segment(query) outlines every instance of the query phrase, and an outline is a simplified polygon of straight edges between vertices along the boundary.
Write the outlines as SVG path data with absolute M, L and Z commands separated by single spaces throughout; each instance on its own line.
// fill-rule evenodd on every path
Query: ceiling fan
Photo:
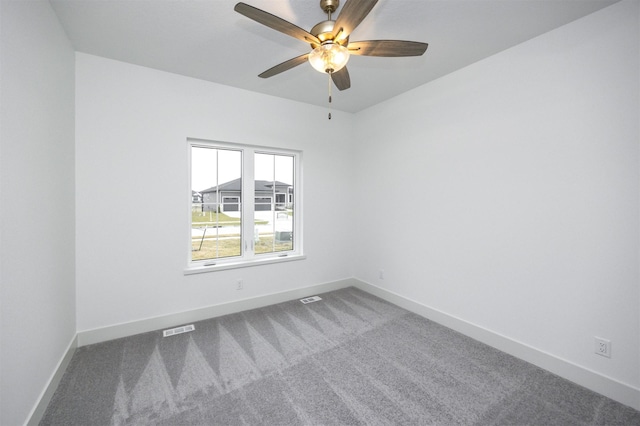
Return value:
M 378 0 L 347 0 L 339 14 L 336 20 L 332 20 L 332 13 L 336 11 L 339 5 L 339 0 L 320 0 L 320 7 L 327 15 L 327 19 L 318 23 L 309 32 L 281 18 L 259 9 L 241 2 L 234 7 L 235 11 L 253 20 L 266 26 L 307 43 L 311 46 L 311 51 L 283 62 L 258 75 L 262 78 L 269 78 L 299 65 L 307 61 L 318 71 L 329 74 L 331 79 L 339 90 L 348 89 L 351 85 L 349 74 L 346 65 L 350 55 L 389 57 L 421 56 L 426 50 L 429 44 L 415 41 L 385 40 L 374 40 L 350 42 L 349 37 L 352 32 L 364 19 L 376 4 Z

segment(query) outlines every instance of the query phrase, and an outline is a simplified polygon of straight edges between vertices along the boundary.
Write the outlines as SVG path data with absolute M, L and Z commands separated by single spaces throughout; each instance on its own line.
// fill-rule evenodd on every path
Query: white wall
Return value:
M 48 2 L 44 1 L 1 1 L 0 5 L 1 25 L 1 57 L 0 162 L 1 245 L 0 249 L 1 355 L 0 379 L 1 387 L 0 425 L 16 425 L 25 422 L 75 335 L 74 218 L 74 53 Z
M 76 57 L 76 178 L 78 331 L 85 331 L 333 281 L 350 277 L 351 205 L 350 183 L 352 115 L 335 112 L 330 122 L 324 109 L 84 54 L 78 53 Z M 189 137 L 303 150 L 304 237 L 306 260 L 256 267 L 185 276 L 188 234 L 186 203 L 190 193 L 187 182 L 187 141 Z M 240 278 L 244 280 L 244 291 L 235 290 L 235 281 Z
M 639 2 L 632 0 L 621 2 L 358 114 L 355 118 L 356 147 L 356 211 L 359 245 L 355 268 L 355 277 L 429 307 L 634 387 L 640 387 L 639 203 L 639 33 Z M 612 340 L 612 359 L 594 355 L 594 335 Z M 385 269 L 384 280 L 379 279 L 378 270 Z

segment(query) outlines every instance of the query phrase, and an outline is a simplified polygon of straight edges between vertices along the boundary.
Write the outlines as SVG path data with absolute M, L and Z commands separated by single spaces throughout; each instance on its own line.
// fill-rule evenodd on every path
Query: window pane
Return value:
M 259 254 L 293 250 L 294 245 L 293 230 L 294 198 L 294 156 L 260 153 L 256 153 L 255 158 L 255 213 L 256 225 L 255 252 Z
M 192 245 L 191 260 L 204 260 L 235 256 L 240 256 L 242 252 L 241 218 L 242 186 L 242 160 L 241 151 L 237 150 L 212 148 L 193 146 L 191 150 L 192 172 L 191 180 L 192 200 L 192 218 L 191 223 Z

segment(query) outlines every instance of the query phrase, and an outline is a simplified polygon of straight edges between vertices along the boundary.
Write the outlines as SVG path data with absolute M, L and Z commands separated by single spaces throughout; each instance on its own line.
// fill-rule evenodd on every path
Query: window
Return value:
M 196 140 L 189 140 L 190 175 L 189 202 L 189 252 L 187 272 L 198 272 L 290 260 L 302 258 L 301 209 L 300 197 L 301 152 Z

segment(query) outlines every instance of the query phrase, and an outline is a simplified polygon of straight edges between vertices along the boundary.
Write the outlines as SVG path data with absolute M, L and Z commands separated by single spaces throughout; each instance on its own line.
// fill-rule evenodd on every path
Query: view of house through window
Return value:
M 238 256 L 242 254 L 241 246 L 242 234 L 242 211 L 241 207 L 242 191 L 242 152 L 238 150 L 221 149 L 197 146 L 192 146 L 191 189 L 192 199 L 191 216 L 192 260 L 202 260 Z
M 256 225 L 255 246 L 255 253 L 263 253 L 293 250 L 292 232 L 293 214 L 293 200 L 287 196 L 293 193 L 293 184 L 294 158 L 291 156 L 257 153 L 254 162 L 255 170 L 254 174 L 255 180 L 255 211 L 256 219 L 260 219 L 263 224 Z
M 206 265 L 231 260 L 250 260 L 255 257 L 273 256 L 296 249 L 295 190 L 296 155 L 283 152 L 268 152 L 247 147 L 230 147 L 204 143 L 190 143 L 191 161 L 191 262 L 200 262 Z

